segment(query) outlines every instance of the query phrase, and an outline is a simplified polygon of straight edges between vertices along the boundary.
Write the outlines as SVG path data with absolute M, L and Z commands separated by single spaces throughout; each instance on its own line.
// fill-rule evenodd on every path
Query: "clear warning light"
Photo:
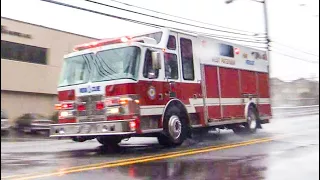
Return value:
M 122 37 L 121 40 L 123 42 L 128 42 L 129 39 L 126 37 Z

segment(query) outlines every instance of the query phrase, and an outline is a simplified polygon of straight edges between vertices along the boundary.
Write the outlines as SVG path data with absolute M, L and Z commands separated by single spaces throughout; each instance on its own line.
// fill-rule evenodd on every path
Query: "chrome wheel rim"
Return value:
M 168 127 L 170 136 L 175 140 L 179 138 L 181 134 L 182 129 L 182 125 L 180 120 L 178 116 L 174 115 L 170 117 Z
M 254 114 L 255 113 L 251 113 L 251 114 L 248 118 L 248 122 L 250 123 L 250 127 L 249 125 L 250 129 L 255 129 L 256 127 L 257 121 L 256 123 L 256 118 Z

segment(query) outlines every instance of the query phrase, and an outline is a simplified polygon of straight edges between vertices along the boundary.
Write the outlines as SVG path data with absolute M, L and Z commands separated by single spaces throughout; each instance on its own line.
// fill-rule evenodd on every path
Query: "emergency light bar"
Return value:
M 74 51 L 79 51 L 83 50 L 97 47 L 107 45 L 121 43 L 129 42 L 127 41 L 131 40 L 131 38 L 127 36 L 125 37 L 109 39 L 106 39 L 98 41 L 96 41 L 75 46 Z

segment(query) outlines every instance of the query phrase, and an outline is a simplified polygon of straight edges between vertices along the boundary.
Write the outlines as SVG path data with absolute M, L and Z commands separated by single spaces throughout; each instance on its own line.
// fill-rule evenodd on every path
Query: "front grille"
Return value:
M 105 110 L 96 110 L 96 102 L 102 101 L 103 96 L 101 95 L 91 95 L 89 96 L 83 96 L 78 98 L 78 101 L 81 103 L 85 103 L 86 110 L 81 112 L 78 112 L 78 117 L 85 116 L 91 117 L 89 116 L 103 115 L 105 114 Z M 91 119 L 93 118 L 88 118 Z

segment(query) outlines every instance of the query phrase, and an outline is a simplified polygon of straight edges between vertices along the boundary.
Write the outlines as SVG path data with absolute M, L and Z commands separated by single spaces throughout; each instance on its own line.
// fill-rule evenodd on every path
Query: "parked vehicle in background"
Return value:
M 15 127 L 19 132 L 34 133 L 42 131 L 44 131 L 48 132 L 50 128 L 50 124 L 54 123 L 46 117 L 40 114 L 34 113 L 27 113 L 17 118 L 17 119 L 15 122 Z
M 7 134 L 9 131 L 10 126 L 9 122 L 9 118 L 8 116 L 2 108 L 1 111 L 1 134 L 4 134 L 2 133 Z

